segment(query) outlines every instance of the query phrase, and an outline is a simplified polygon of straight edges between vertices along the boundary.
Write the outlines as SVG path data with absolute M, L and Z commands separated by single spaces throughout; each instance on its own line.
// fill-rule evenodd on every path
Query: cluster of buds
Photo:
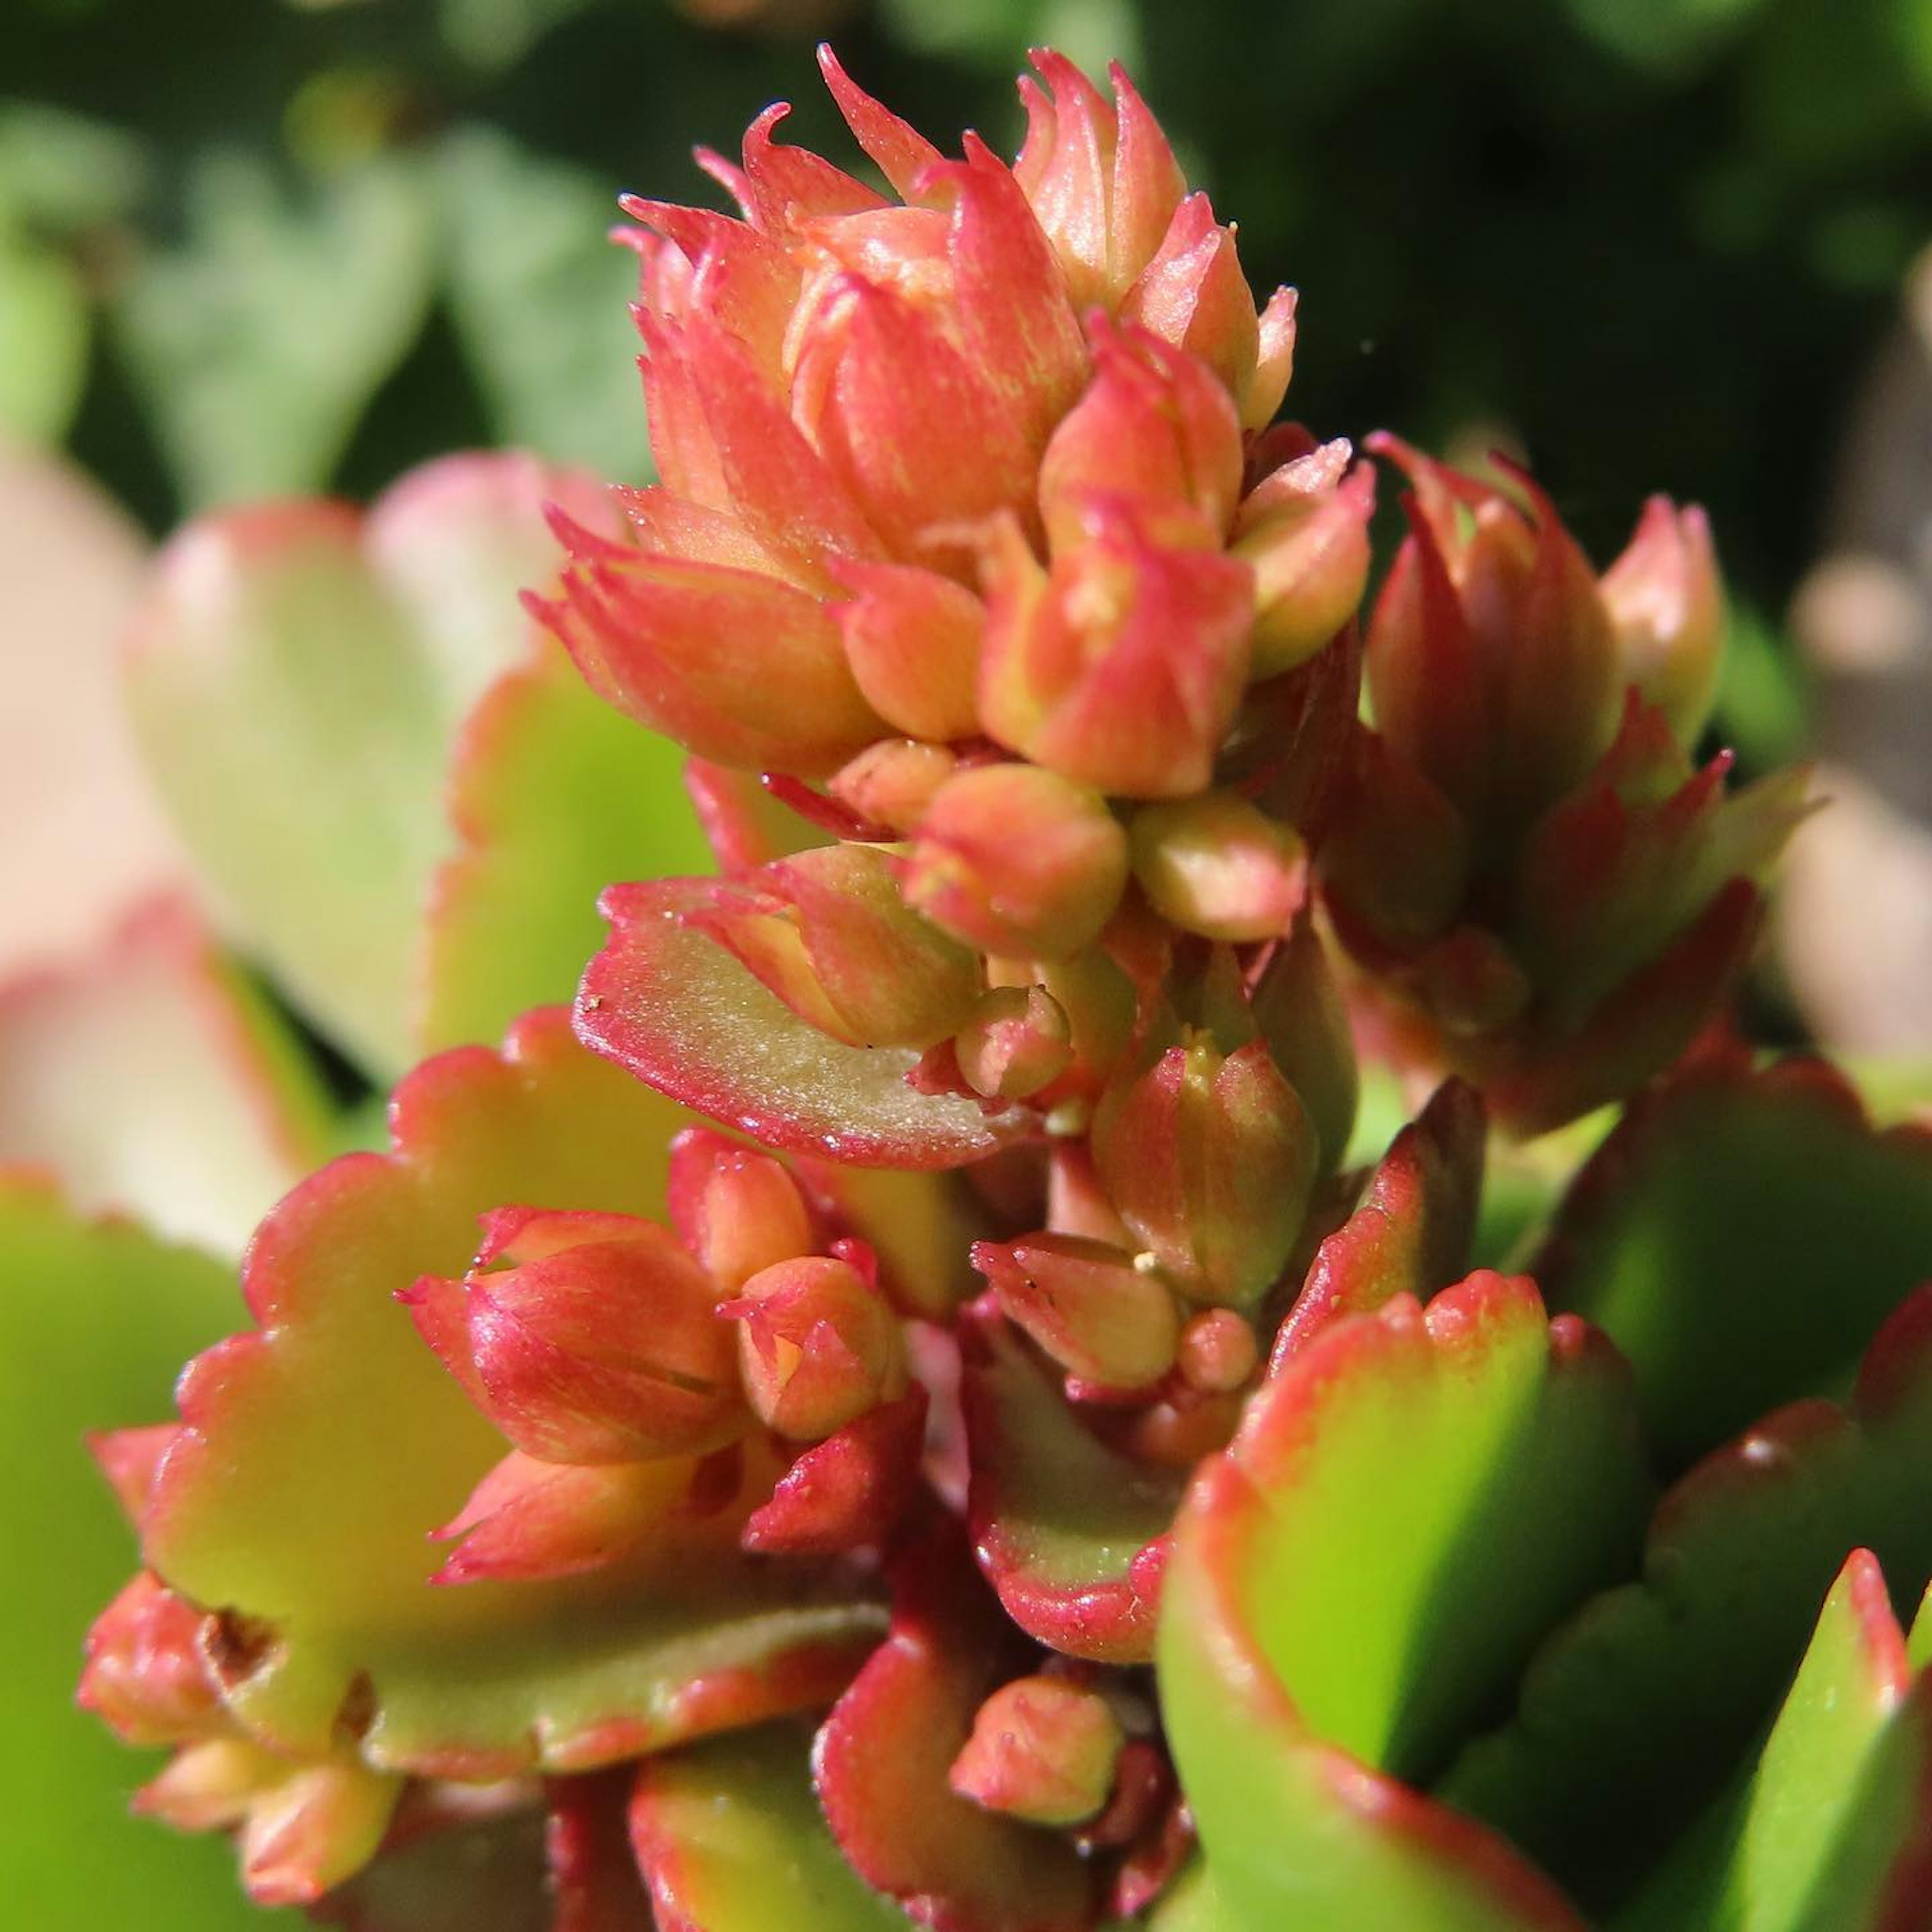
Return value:
M 573 1015 L 536 1015 L 504 1058 L 433 1061 L 398 1106 L 391 1213 L 447 1152 L 419 1115 L 488 1115 L 487 1177 L 443 1218 L 457 1236 L 388 1277 L 409 1363 L 484 1448 L 435 1496 L 439 1629 L 414 1586 L 435 1560 L 410 1544 L 382 1583 L 406 1662 L 535 1602 L 519 1656 L 711 1564 L 718 1600 L 634 1639 L 652 1658 L 446 1749 L 443 1704 L 374 1755 L 265 1760 L 206 1662 L 205 1613 L 149 1580 L 103 1620 L 86 1694 L 125 1730 L 188 1744 L 160 1787 L 183 1822 L 233 1824 L 270 1874 L 297 1818 L 310 1892 L 369 1855 L 408 1776 L 540 1764 L 562 1785 L 710 1732 L 832 1706 L 812 1753 L 819 1819 L 864 1886 L 959 1932 L 1138 1920 L 1188 1863 L 1194 1830 L 1149 1669 L 1181 1499 L 1204 1457 L 1232 1484 L 1258 1412 L 1320 1396 L 1328 1372 L 1294 1366 L 1328 1330 L 1380 1316 L 1390 1360 L 1466 1266 L 1485 1118 L 1537 1130 L 1624 1094 L 1676 1057 L 1717 1008 L 1753 932 L 1760 878 L 1799 814 L 1799 780 L 1724 795 L 1726 760 L 1692 765 L 1715 682 L 1723 601 L 1702 516 L 1654 502 L 1626 555 L 1599 579 L 1527 477 L 1478 483 L 1384 438 L 1370 446 L 1408 473 L 1409 530 L 1364 628 L 1376 471 L 1346 444 L 1273 422 L 1290 379 L 1294 298 L 1254 302 L 1234 246 L 1124 74 L 1108 99 L 1058 56 L 1037 56 L 1024 148 L 1010 167 L 973 136 L 946 159 L 823 56 L 832 96 L 890 195 L 775 137 L 781 107 L 753 124 L 739 164 L 703 154 L 737 215 L 629 199 L 656 485 L 620 490 L 625 536 L 553 513 L 566 558 L 556 592 L 526 598 L 598 697 L 682 745 L 717 874 L 614 886 Z M 220 1501 L 248 1378 L 307 1372 L 263 1363 L 328 1298 L 305 1278 L 253 1336 L 184 1384 L 193 1426 L 158 1568 Z M 728 1831 L 679 1838 L 679 1772 L 637 1773 L 630 1837 L 669 1922 L 724 1932 L 745 1922 L 691 1903 Z M 1364 1185 L 1349 1172 L 1359 1043 L 1451 1083 Z M 679 1123 L 663 1204 L 601 1166 L 662 1095 L 751 1138 Z M 1528 1330 L 1531 1286 L 1482 1275 L 1436 1340 L 1473 1348 L 1487 1308 Z M 250 1259 L 266 1275 L 333 1240 L 327 1186 Z M 755 1786 L 766 1744 L 719 1762 Z M 820 1588 L 836 1610 L 822 1642 L 805 1613 Z
M 752 1504 L 740 1535 L 747 1550 L 818 1553 L 882 1541 L 912 1492 L 925 1400 L 908 1388 L 899 1318 L 881 1290 L 871 1250 L 847 1238 L 818 1252 L 814 1210 L 778 1161 L 700 1128 L 683 1133 L 673 1150 L 669 1205 L 678 1232 L 639 1216 L 590 1211 L 510 1208 L 488 1215 L 476 1261 L 462 1281 L 428 1277 L 401 1293 L 421 1335 L 512 1447 L 440 1536 L 460 1540 L 436 1580 L 448 1583 L 573 1574 L 614 1562 L 654 1532 L 670 1489 L 681 1508 L 706 1512 Z
M 1804 772 L 1783 773 L 1726 797 L 1726 754 L 1697 769 L 1691 758 L 1714 694 L 1725 620 L 1722 593 L 1704 515 L 1653 498 L 1625 552 L 1599 578 L 1532 480 L 1512 465 L 1499 484 L 1462 476 L 1388 436 L 1374 444 L 1408 473 L 1409 532 L 1389 571 L 1366 632 L 1366 684 L 1375 728 L 1359 727 L 1322 860 L 1327 902 L 1339 934 L 1383 994 L 1396 1050 L 1478 1079 L 1505 1122 L 1534 1132 L 1617 1096 L 1682 1052 L 1714 1007 L 1755 935 L 1763 878 L 1804 810 Z

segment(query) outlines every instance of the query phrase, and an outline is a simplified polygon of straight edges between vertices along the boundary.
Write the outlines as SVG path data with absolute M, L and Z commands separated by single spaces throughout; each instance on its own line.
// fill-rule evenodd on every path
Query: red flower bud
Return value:
M 873 848 L 844 844 L 808 850 L 720 886 L 709 904 L 689 915 L 802 1018 L 848 1045 L 926 1046 L 958 1029 L 982 988 L 976 958 L 904 902 L 892 859 Z
M 1314 655 L 1348 624 L 1360 604 L 1370 562 L 1369 525 L 1375 506 L 1375 472 L 1365 463 L 1348 470 L 1349 445 L 1338 440 L 1281 463 L 1242 502 L 1232 553 L 1250 564 L 1255 574 L 1256 609 L 1250 676 L 1258 680 L 1293 668 Z
M 1160 1276 L 1121 1249 L 1076 1235 L 1046 1232 L 1006 1244 L 975 1243 L 973 1264 L 986 1277 L 1004 1311 L 1067 1373 L 1087 1382 L 1119 1390 L 1144 1388 L 1159 1381 L 1173 1365 L 1181 1324 L 1172 1292 Z
M 1241 487 L 1243 460 L 1240 428 L 1226 390 L 1204 363 L 1141 329 L 1120 330 L 1098 316 L 1093 326 L 1096 374 L 1082 398 L 1060 424 L 1041 459 L 1039 500 L 1051 544 L 1056 552 L 1076 544 L 1084 532 L 1084 506 L 1096 491 L 1174 506 L 1196 514 L 1217 541 L 1232 521 Z
M 728 1442 L 743 1424 L 730 1340 L 713 1316 L 718 1291 L 710 1276 L 663 1228 L 627 1217 L 517 1210 L 492 1217 L 480 1261 L 461 1282 L 427 1276 L 403 1294 L 419 1331 L 482 1410 L 514 1446 L 545 1462 L 607 1463 L 702 1451 Z M 519 1264 L 499 1269 L 489 1264 L 500 1257 L 519 1258 Z
M 100 1717 L 125 1742 L 136 1746 L 178 1743 L 191 1738 L 221 1735 L 232 1725 L 200 1647 L 200 1635 L 207 1614 L 172 1593 L 151 1573 L 142 1572 L 128 1585 L 95 1621 L 86 1640 L 86 1662 L 78 1690 L 78 1702 Z
M 1316 1170 L 1317 1136 L 1300 1100 L 1258 1040 L 1225 1056 L 1209 1040 L 1200 1036 L 1168 1050 L 1144 1073 L 1118 1084 L 1104 1096 L 1094 1120 L 1092 1142 L 1097 1170 L 1120 1214 L 1184 1289 L 1198 1299 L 1241 1306 L 1252 1304 L 1274 1282 L 1299 1236 Z
M 672 1144 L 668 1192 L 670 1212 L 682 1242 L 722 1292 L 735 1294 L 750 1276 L 779 1262 L 809 1252 L 815 1244 L 809 1210 L 792 1174 L 774 1157 L 707 1130 L 686 1129 Z
M 949 1779 L 953 1790 L 986 1808 L 1044 1826 L 1069 1827 L 1096 1816 L 1108 1803 L 1125 1739 L 1119 1720 L 1101 1693 L 1066 1678 L 1036 1676 L 1007 1683 L 982 1702 L 975 1715 L 971 1736 L 952 1765 Z
M 943 742 L 973 736 L 978 731 L 976 692 L 985 611 L 978 598 L 963 586 L 932 571 L 904 565 L 848 563 L 839 573 L 852 598 L 835 608 L 848 662 L 861 693 L 889 724 L 916 739 Z
M 805 1257 L 769 1268 L 746 1282 L 744 1295 L 718 1310 L 738 1319 L 738 1364 L 745 1390 L 753 1408 L 769 1427 L 794 1440 L 818 1441 L 903 1390 L 905 1380 L 899 1322 L 880 1292 L 847 1261 L 832 1257 Z
M 1016 525 L 996 530 L 985 562 L 989 613 L 980 693 L 980 718 L 992 736 L 1029 758 L 1106 794 L 1136 797 L 1183 796 L 1205 788 L 1246 682 L 1253 590 L 1248 568 L 1216 550 L 1166 541 L 1123 503 L 1090 502 L 1086 540 L 1042 570 Z
M 1024 1099 L 1046 1087 L 1064 1070 L 1073 1055 L 1071 1028 L 1067 1014 L 1042 986 L 998 987 L 986 993 L 952 1042 L 956 1060 L 965 1080 L 974 1090 L 989 1099 Z
M 1307 860 L 1299 835 L 1232 793 L 1216 791 L 1185 800 L 1143 806 L 1135 815 L 1130 834 L 1133 874 L 1156 910 L 1173 925 L 1213 939 L 1239 944 L 1282 935 L 1307 896 Z
M 1247 1319 L 1232 1309 L 1218 1308 L 1202 1310 L 1189 1321 L 1179 1338 L 1176 1360 L 1181 1376 L 1190 1388 L 1208 1394 L 1228 1394 L 1241 1388 L 1258 1364 L 1259 1352 L 1256 1333 Z
M 880 740 L 832 776 L 828 788 L 832 796 L 862 819 L 897 832 L 910 833 L 925 815 L 935 794 L 957 768 L 958 759 L 944 747 L 910 739 L 889 739 Z
M 988 952 L 1026 956 L 1064 956 L 1083 949 L 1098 935 L 1118 903 L 1127 875 L 1126 836 L 1097 793 L 1039 766 L 1002 763 L 960 772 L 940 788 L 920 824 L 906 874 L 905 898 L 950 934 Z

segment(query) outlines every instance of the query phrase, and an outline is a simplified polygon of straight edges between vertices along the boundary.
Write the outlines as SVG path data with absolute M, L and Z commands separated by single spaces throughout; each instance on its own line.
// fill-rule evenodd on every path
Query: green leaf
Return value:
M 91 328 L 88 308 L 77 276 L 62 254 L 10 228 L 4 200 L 0 200 L 0 430 L 23 442 L 57 442 L 78 405 L 86 378 Z
M 512 1018 L 536 1004 L 568 998 L 604 934 L 596 899 L 613 880 L 706 870 L 710 854 L 680 779 L 683 755 L 676 746 L 638 726 L 591 694 L 559 645 L 538 640 L 529 663 L 506 673 L 470 715 L 457 748 L 449 803 L 463 849 L 438 872 L 424 935 L 418 1037 L 426 1048 L 499 1038 Z
M 1849 1549 L 1874 1549 L 1898 1587 L 1916 1592 L 1932 1574 L 1932 1512 L 1923 1474 L 1932 1461 L 1932 1289 L 1920 1289 L 1894 1313 L 1868 1352 L 1848 1408 L 1816 1400 L 1792 1404 L 1696 1466 L 1662 1500 L 1648 1534 L 1640 1581 L 1618 1587 L 1583 1606 L 1549 1639 L 1526 1674 L 1514 1720 L 1469 1745 L 1438 1788 L 1440 1796 L 1482 1817 L 1552 1868 L 1588 1900 L 1612 1906 L 1735 1774 L 1761 1724 L 1798 1665 L 1816 1610 Z
M 326 1748 L 358 1684 L 374 1702 L 362 1748 L 376 1767 L 486 1778 L 526 1769 L 586 1770 L 722 1726 L 830 1699 L 880 1633 L 882 1612 L 816 1564 L 746 1558 L 736 1539 L 750 1500 L 702 1516 L 678 1509 L 695 1467 L 688 1458 L 644 1466 L 658 1519 L 640 1548 L 597 1571 L 557 1580 L 429 1585 L 445 1554 L 429 1534 L 451 1520 L 507 1447 L 422 1342 L 394 1294 L 425 1275 L 460 1275 L 475 1250 L 480 1214 L 518 1203 L 661 1213 L 669 1138 L 688 1117 L 577 1046 L 561 1012 L 530 1016 L 499 1054 L 460 1048 L 419 1067 L 392 1102 L 393 1153 L 349 1156 L 312 1178 L 278 1208 L 250 1248 L 244 1286 L 260 1327 L 203 1357 L 184 1376 L 179 1396 L 186 1431 L 171 1450 L 145 1522 L 151 1564 L 190 1599 L 261 1621 L 273 1639 L 241 1658 L 225 1688 L 231 1708 L 267 1742 L 298 1754 Z M 777 1473 L 748 1456 L 747 1490 Z
M 84 1221 L 45 1186 L 0 1176 L 0 1252 L 6 1258 L 0 1307 L 0 1449 L 10 1469 L 0 1525 L 14 1559 L 0 1608 L 0 1649 L 8 1658 L 8 1722 L 0 1744 L 0 1783 L 15 1816 L 0 1840 L 0 1892 L 15 1923 L 60 1932 L 137 1924 L 147 1932 L 236 1932 L 271 1922 L 241 1897 L 231 1849 L 220 1839 L 184 1840 L 126 1814 L 131 1790 L 157 1768 L 154 1754 L 133 1754 L 73 1702 L 82 1637 L 135 1564 L 134 1539 L 82 1442 L 85 1431 L 164 1419 L 179 1361 L 230 1328 L 242 1312 L 229 1270 L 202 1254 L 167 1246 L 128 1223 Z
M 1266 1383 L 1232 1450 L 1205 1466 L 1179 1520 L 1164 1587 L 1158 1656 L 1163 1712 L 1220 1898 L 1240 1924 L 1269 1924 L 1292 1912 L 1368 1932 L 1576 1926 L 1574 1914 L 1539 1874 L 1478 1827 L 1394 1782 L 1426 1777 L 1515 1675 L 1547 1623 L 1630 1562 L 1647 1493 L 1627 1378 L 1613 1354 L 1579 1323 L 1548 1324 L 1531 1284 L 1480 1274 L 1421 1309 L 1408 1297 L 1319 1333 Z
M 1922 1912 L 1928 1900 L 1921 1866 L 1932 1826 L 1925 1778 L 1932 1768 L 1932 1684 L 1912 1684 L 1904 1645 L 1876 1559 L 1864 1550 L 1854 1552 L 1835 1582 L 1801 1667 L 1747 1788 L 1720 1806 L 1630 1910 L 1618 1916 L 1615 1932 L 1669 1932 L 1692 1924 L 1712 1932 L 1847 1932 L 1902 1923 L 1901 1912 Z
M 903 1932 L 913 1922 L 856 1877 L 827 1831 L 812 1787 L 808 1730 L 774 1724 L 724 1736 L 647 1760 L 640 1772 L 632 1814 L 633 1840 L 664 1923 L 683 1932 Z
M 434 202 L 414 166 L 393 158 L 373 161 L 292 202 L 262 161 L 225 152 L 206 158 L 190 182 L 188 239 L 177 249 L 144 260 L 130 281 L 118 316 L 131 376 L 146 398 L 182 495 L 192 508 L 320 487 L 327 482 L 364 409 L 414 340 L 428 311 L 433 273 Z
M 412 472 L 362 518 L 344 506 L 314 501 L 229 512 L 189 526 L 165 550 L 128 664 L 128 689 L 139 740 L 156 784 L 241 946 L 257 956 L 315 1023 L 374 1072 L 392 1076 L 412 1058 L 410 1021 L 418 928 L 433 874 L 455 843 L 445 805 L 446 772 L 461 718 L 495 676 L 535 648 L 517 591 L 551 572 L 554 548 L 539 513 L 546 498 L 560 498 L 584 518 L 608 517 L 602 493 L 585 478 L 512 455 L 450 457 Z
M 614 190 L 603 177 L 524 150 L 498 130 L 478 127 L 458 132 L 445 145 L 439 164 L 452 318 L 500 441 L 526 447 L 554 461 L 581 464 L 607 478 L 644 482 L 651 475 L 642 396 L 635 364 L 639 346 L 628 309 L 636 293 L 636 256 L 607 238 L 616 213 Z
M 1851 1087 L 1821 1062 L 1796 1059 L 1755 1072 L 1742 1052 L 1700 1064 L 1635 1104 L 1575 1184 L 1537 1273 L 1553 1306 L 1576 1311 L 1605 1330 L 1634 1366 L 1652 1444 L 1673 1473 L 1775 1405 L 1803 1395 L 1840 1394 L 1876 1326 L 1927 1273 L 1932 1252 L 1932 1138 L 1921 1128 L 1874 1132 Z

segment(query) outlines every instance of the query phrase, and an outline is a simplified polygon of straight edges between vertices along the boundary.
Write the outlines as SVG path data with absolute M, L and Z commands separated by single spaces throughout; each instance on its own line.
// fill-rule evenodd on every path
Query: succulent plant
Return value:
M 231 513 L 176 539 L 129 667 L 148 752 L 236 944 L 392 1096 L 386 1139 L 300 1179 L 253 1234 L 240 1274 L 250 1327 L 193 1360 L 172 1420 L 132 1417 L 95 1450 L 140 1538 L 140 1570 L 94 1626 L 81 1698 L 125 1738 L 173 1751 L 140 1802 L 176 1826 L 232 1832 L 249 1892 L 352 1927 L 1006 1932 L 1834 1928 L 1932 1925 L 1931 1617 L 1912 1617 L 1932 1566 L 1932 1129 L 1875 1124 L 1844 1075 L 1746 1045 L 1730 1006 L 1776 856 L 1806 808 L 1802 772 L 1729 790 L 1724 755 L 1698 760 L 1724 617 L 1703 518 L 1654 500 L 1624 555 L 1599 576 L 1522 470 L 1465 477 L 1385 436 L 1410 523 L 1367 613 L 1373 461 L 1276 418 L 1290 380 L 1295 298 L 1253 298 L 1235 250 L 1133 86 L 1039 54 L 1012 166 L 972 136 L 948 159 L 824 57 L 825 78 L 883 188 L 752 125 L 739 163 L 700 154 L 738 213 L 628 199 L 656 484 L 608 492 L 512 457 L 452 458 L 357 519 L 319 505 Z M 268 1135 L 299 1054 L 232 986 L 219 993 L 214 1109 Z M 1357 1129 L 1361 1078 L 1406 1097 L 1399 1132 Z M 151 1034 L 214 1010 L 160 973 Z M 70 1032 L 111 1065 L 112 977 Z M 72 1220 L 80 1252 L 129 1235 Z

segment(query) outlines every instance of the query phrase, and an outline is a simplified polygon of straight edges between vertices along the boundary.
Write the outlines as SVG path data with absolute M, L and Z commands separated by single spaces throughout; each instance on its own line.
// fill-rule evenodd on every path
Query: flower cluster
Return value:
M 1295 298 L 1252 298 L 1234 244 L 1123 74 L 1107 94 L 1043 53 L 1011 166 L 972 136 L 946 158 L 824 55 L 831 92 L 886 191 L 752 125 L 739 163 L 700 155 L 737 214 L 627 198 L 656 484 L 551 510 L 562 554 L 526 606 L 556 640 L 485 700 L 463 755 L 468 848 L 430 910 L 441 990 L 514 944 L 577 824 L 554 800 L 622 786 L 634 724 L 677 740 L 717 868 L 704 877 L 599 879 L 609 929 L 575 1001 L 424 1063 L 397 1090 L 387 1153 L 350 1156 L 302 1184 L 263 1224 L 244 1265 L 254 1329 L 194 1364 L 174 1424 L 110 1440 L 148 1568 L 97 1627 L 83 1695 L 129 1737 L 179 1748 L 147 1802 L 181 1824 L 238 1828 L 250 1888 L 378 1928 L 405 1924 L 412 1886 L 530 1924 L 1068 1932 L 1110 1923 L 1578 1928 L 1574 1896 L 1660 1926 L 1684 1898 L 1715 1909 L 1802 1744 L 1805 1692 L 1754 1750 L 1839 1572 L 1802 1687 L 1839 1684 L 1852 1626 L 1888 1688 L 1845 1700 L 1904 1792 L 1921 1699 L 1876 1577 L 1925 1581 L 1924 1506 L 1900 1474 L 1932 1444 L 1924 1137 L 1881 1132 L 1823 1070 L 1757 1070 L 1720 1024 L 1773 860 L 1803 810 L 1802 773 L 1726 793 L 1727 759 L 1694 763 L 1716 682 L 1724 598 L 1702 514 L 1653 501 L 1626 554 L 1599 577 L 1525 472 L 1461 476 L 1387 436 L 1354 448 L 1275 420 L 1290 382 Z M 1922 1792 L 1832 1880 L 1841 1900 L 1924 1897 Z M 1655 1869 L 1592 1868 L 1640 1736 L 1684 1766 L 1640 1836 Z M 1354 1149 L 1361 1064 L 1430 1099 L 1386 1148 Z M 1364 618 L 1378 460 L 1405 475 L 1408 527 Z M 1556 1176 L 1593 1108 L 1630 1105 L 1562 1198 Z M 1484 1183 L 1490 1123 L 1497 1172 L 1535 1204 L 1505 1229 Z M 1775 1270 L 1814 1316 L 1780 1324 L 1757 1302 Z M 1594 1654 L 1618 1675 L 1618 1708 L 1580 1683 Z

